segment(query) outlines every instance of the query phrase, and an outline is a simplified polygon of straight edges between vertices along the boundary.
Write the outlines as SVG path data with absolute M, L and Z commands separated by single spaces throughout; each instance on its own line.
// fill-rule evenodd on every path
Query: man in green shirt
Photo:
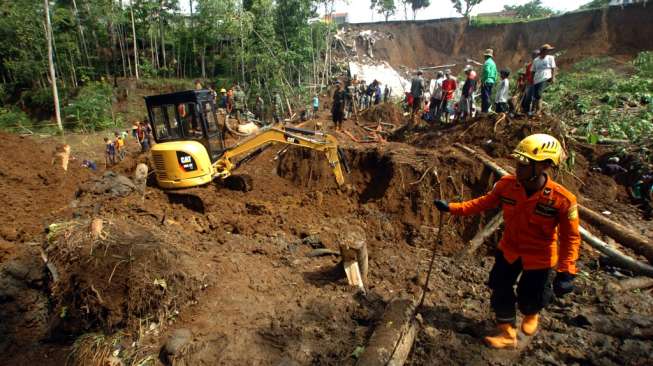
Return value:
M 493 49 L 488 49 L 484 51 L 485 62 L 482 69 L 481 82 L 481 94 L 482 108 L 481 112 L 484 114 L 488 113 L 491 102 L 492 89 L 496 81 L 497 77 L 497 70 L 496 65 L 493 59 Z

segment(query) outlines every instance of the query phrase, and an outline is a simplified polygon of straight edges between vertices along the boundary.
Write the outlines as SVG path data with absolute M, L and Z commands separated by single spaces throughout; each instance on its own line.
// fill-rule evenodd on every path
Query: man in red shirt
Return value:
M 496 335 L 485 337 L 485 343 L 494 348 L 517 347 L 516 312 L 515 303 L 524 317 L 521 328 L 525 335 L 533 335 L 538 327 L 539 313 L 552 300 L 550 272 L 556 272 L 553 289 L 558 298 L 573 291 L 573 280 L 577 271 L 576 264 L 580 248 L 579 220 L 576 197 L 561 185 L 553 181 L 546 173 L 548 168 L 559 165 L 563 159 L 563 148 L 558 140 L 547 134 L 534 134 L 523 139 L 511 154 L 516 159 L 516 174 L 502 177 L 486 196 L 463 202 L 450 204 L 441 200 L 434 202 L 438 210 L 457 215 L 471 215 L 480 213 L 486 210 L 501 207 L 505 224 L 505 229 L 496 254 L 495 263 L 490 273 L 488 284 L 492 292 L 490 303 L 496 317 L 498 330 Z
M 532 59 L 527 65 L 525 70 L 526 84 L 525 92 L 522 98 L 521 105 L 523 113 L 528 113 L 530 111 L 533 98 L 533 89 L 534 77 L 532 68 L 534 60 L 539 57 L 539 50 L 535 50 L 532 54 Z
M 449 103 L 453 100 L 454 96 L 457 86 L 457 82 L 455 77 L 451 75 L 451 70 L 447 69 L 445 72 L 445 79 L 442 84 L 443 95 L 442 100 L 442 107 L 439 111 L 444 112 L 445 119 L 445 123 L 449 123 L 450 111 Z M 438 115 L 437 121 L 440 120 Z

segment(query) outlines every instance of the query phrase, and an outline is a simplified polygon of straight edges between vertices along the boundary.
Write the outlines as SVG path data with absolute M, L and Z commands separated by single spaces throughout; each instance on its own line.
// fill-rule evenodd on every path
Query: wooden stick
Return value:
M 614 260 L 614 262 L 624 269 L 628 269 L 636 273 L 648 276 L 653 277 L 653 266 L 643 263 L 624 254 L 601 240 L 582 227 L 579 227 L 582 239 L 594 248 L 598 250 L 610 258 Z M 454 145 L 464 151 L 477 158 L 496 173 L 501 176 L 508 175 L 507 171 L 489 159 L 481 155 L 472 149 L 456 142 Z
M 470 255 L 474 253 L 483 243 L 487 238 L 497 231 L 503 222 L 503 215 L 501 211 L 494 216 L 482 230 L 478 232 L 470 242 L 466 251 L 466 254 Z
M 637 253 L 647 258 L 648 262 L 653 264 L 653 245 L 645 238 L 620 224 L 608 219 L 596 212 L 583 206 L 579 205 L 579 214 L 582 219 L 595 227 L 605 234 L 609 236 L 619 243 L 631 249 Z

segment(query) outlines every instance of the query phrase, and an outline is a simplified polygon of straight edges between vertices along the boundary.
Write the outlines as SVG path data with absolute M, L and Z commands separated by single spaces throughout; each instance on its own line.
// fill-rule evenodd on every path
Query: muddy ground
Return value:
M 160 364 L 162 359 L 189 365 L 346 365 L 355 363 L 355 350 L 366 345 L 388 301 L 403 293 L 416 293 L 418 273 L 424 273 L 437 229 L 438 215 L 431 202 L 439 196 L 434 176 L 424 172 L 435 167 L 443 181 L 446 199 L 470 199 L 489 190 L 497 177 L 451 144 L 462 141 L 508 166 L 507 150 L 527 132 L 556 132 L 555 121 L 506 121 L 494 132 L 494 119 L 485 119 L 439 129 L 426 127 L 394 136 L 393 142 L 355 143 L 350 136 L 338 135 L 352 170 L 344 187 L 338 188 L 323 157 L 309 151 L 271 147 L 239 171 L 254 178 L 252 192 L 232 191 L 217 185 L 201 188 L 202 205 L 191 199 L 168 194 L 152 185 L 142 194 L 130 187 L 118 191 L 102 188 L 117 178 L 81 168 L 77 160 L 66 175 L 51 166 L 51 154 L 57 141 L 2 135 L 4 146 L 12 146 L 0 158 L 0 183 L 4 192 L 0 248 L 0 347 L 0 364 L 15 365 L 94 364 L 85 352 L 116 356 L 128 364 Z M 458 254 L 495 212 L 469 218 L 445 217 L 446 224 L 422 318 L 423 325 L 407 363 L 412 365 L 449 364 L 546 364 L 647 365 L 652 363 L 653 293 L 649 290 L 614 293 L 605 289 L 607 285 L 630 275 L 613 267 L 587 246 L 583 246 L 576 293 L 554 303 L 544 313 L 541 330 L 518 350 L 490 351 L 480 342 L 492 326 L 486 282 L 499 234 L 495 234 L 473 257 Z M 581 203 L 598 210 L 610 210 L 614 219 L 653 239 L 653 226 L 629 200 L 624 187 L 610 178 L 590 171 L 590 167 L 606 152 L 567 140 L 568 147 L 580 153 L 572 175 L 562 172 L 557 178 L 578 194 Z M 311 256 L 315 248 L 337 248 L 337 236 L 359 227 L 366 233 L 371 261 L 367 296 L 346 285 L 335 255 Z M 159 352 L 166 339 L 178 329 L 189 329 L 192 335 L 178 355 L 168 359 Z M 129 176 L 138 161 L 148 161 L 133 150 L 128 159 L 112 170 Z M 89 221 L 100 218 L 106 226 L 101 238 L 91 238 L 88 233 Z M 350 120 L 345 126 L 358 139 L 369 132 Z M 44 229 L 51 223 L 65 223 L 64 229 L 46 234 Z M 43 263 L 43 254 L 55 266 L 58 278 Z M 377 121 L 360 120 L 358 124 L 374 125 Z

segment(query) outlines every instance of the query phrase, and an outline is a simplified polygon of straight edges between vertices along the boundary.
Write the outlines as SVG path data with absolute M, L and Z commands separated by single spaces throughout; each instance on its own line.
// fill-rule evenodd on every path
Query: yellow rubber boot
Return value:
M 522 330 L 526 335 L 531 336 L 537 331 L 538 325 L 539 317 L 538 313 L 533 315 L 526 315 L 523 320 L 521 326 Z
M 516 328 L 509 323 L 501 323 L 496 326 L 498 330 L 497 335 L 485 337 L 484 340 L 487 345 L 493 348 L 499 349 L 511 347 L 512 348 L 516 348 L 517 344 L 517 333 Z

